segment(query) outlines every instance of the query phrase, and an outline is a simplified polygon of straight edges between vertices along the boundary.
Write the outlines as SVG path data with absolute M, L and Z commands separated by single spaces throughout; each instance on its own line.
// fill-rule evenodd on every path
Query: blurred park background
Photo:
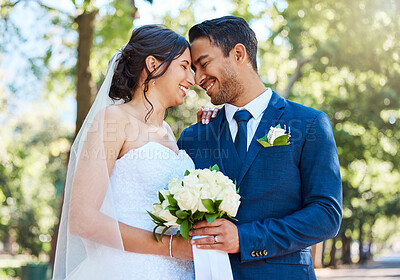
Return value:
M 361 263 L 388 251 L 400 251 L 400 176 L 398 151 L 400 144 L 400 0 L 269 0 L 265 1 L 253 0 L 153 0 L 57 0 L 0 0 L 0 260 L 0 279 L 17 277 L 22 264 L 51 262 L 53 258 L 69 148 L 104 78 L 108 61 L 115 52 L 129 40 L 131 28 L 150 23 L 161 23 L 185 36 L 192 25 L 201 21 L 229 14 L 245 18 L 256 32 L 259 42 L 258 62 L 260 75 L 265 84 L 286 98 L 323 111 L 329 115 L 333 128 L 339 154 L 343 186 L 343 222 L 337 237 L 320 244 L 315 248 L 315 264 L 320 267 L 335 267 L 342 264 Z M 177 137 L 186 126 L 195 122 L 196 109 L 210 104 L 203 91 L 196 87 L 188 95 L 183 106 L 169 109 L 167 118 Z

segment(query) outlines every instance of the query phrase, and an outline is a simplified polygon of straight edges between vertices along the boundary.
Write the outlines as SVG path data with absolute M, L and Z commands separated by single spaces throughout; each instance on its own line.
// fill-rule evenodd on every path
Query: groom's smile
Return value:
M 230 59 L 224 55 L 222 51 L 218 46 L 214 46 L 207 37 L 200 37 L 193 41 L 191 46 L 192 68 L 195 72 L 195 82 L 205 90 L 207 95 L 211 97 L 211 102 L 216 105 L 222 104 L 227 100 L 222 100 L 221 92 L 223 91 L 223 80 L 221 76 L 224 71 L 224 69 L 228 64 L 226 60 Z

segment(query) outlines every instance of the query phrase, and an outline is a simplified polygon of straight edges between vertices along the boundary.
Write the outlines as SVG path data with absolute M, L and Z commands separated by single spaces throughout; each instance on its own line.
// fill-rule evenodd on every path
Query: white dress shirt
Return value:
M 267 107 L 271 98 L 272 94 L 272 90 L 268 87 L 265 92 L 264 92 L 256 98 L 251 101 L 243 107 L 238 107 L 231 104 L 225 104 L 225 113 L 227 121 L 229 125 L 230 130 L 233 141 L 234 141 L 238 130 L 238 126 L 236 121 L 233 117 L 236 112 L 237 111 L 245 109 L 252 115 L 252 118 L 248 121 L 247 126 L 247 149 L 248 149 L 263 115 L 263 113 Z

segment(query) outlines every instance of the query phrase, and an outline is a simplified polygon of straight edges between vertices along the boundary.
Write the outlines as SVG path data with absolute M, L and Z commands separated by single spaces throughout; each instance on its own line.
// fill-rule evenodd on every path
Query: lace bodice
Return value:
M 139 148 L 130 150 L 124 156 L 117 160 L 110 176 L 111 192 L 107 192 L 106 196 L 112 195 L 116 218 L 123 223 L 139 228 L 152 231 L 155 225 L 146 210 L 151 211 L 153 203 L 157 202 L 157 194 L 159 190 L 167 186 L 169 180 L 173 177 L 182 178 L 186 170 L 194 168 L 194 163 L 183 149 L 177 154 L 170 149 L 157 142 L 149 142 Z M 141 279 L 194 279 L 194 271 L 193 262 L 164 256 L 133 253 L 104 247 L 97 249 L 97 253 L 87 259 L 73 279 Z

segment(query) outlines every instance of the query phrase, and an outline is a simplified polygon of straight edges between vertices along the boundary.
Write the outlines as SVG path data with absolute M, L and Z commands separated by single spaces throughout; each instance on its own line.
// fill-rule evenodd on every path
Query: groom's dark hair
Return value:
M 196 39 L 204 36 L 208 37 L 212 45 L 220 47 L 226 57 L 236 44 L 240 43 L 244 45 L 248 54 L 252 66 L 255 71 L 257 71 L 257 64 L 256 60 L 257 52 L 257 41 L 255 33 L 249 26 L 247 22 L 243 18 L 232 16 L 225 16 L 219 18 L 203 21 L 202 23 L 194 25 L 189 31 L 189 40 L 191 44 Z

